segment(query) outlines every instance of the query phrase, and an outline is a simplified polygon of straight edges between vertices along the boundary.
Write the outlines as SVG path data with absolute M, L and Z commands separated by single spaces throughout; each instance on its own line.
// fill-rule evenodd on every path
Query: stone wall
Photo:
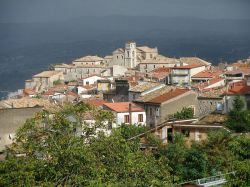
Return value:
M 224 109 L 224 99 L 222 98 L 207 98 L 199 97 L 198 100 L 198 109 L 200 116 L 204 116 L 215 112 L 218 113 L 223 113 Z M 217 106 L 222 105 L 222 110 L 218 110 Z

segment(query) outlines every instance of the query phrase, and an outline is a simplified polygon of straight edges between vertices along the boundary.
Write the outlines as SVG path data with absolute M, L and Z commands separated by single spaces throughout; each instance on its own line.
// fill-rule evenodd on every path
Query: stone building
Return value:
M 169 86 L 165 86 L 165 87 L 140 97 L 136 100 L 134 102 L 139 104 L 145 108 L 147 119 L 147 124 L 151 127 L 153 127 L 164 122 L 165 121 L 171 119 L 173 115 L 174 114 L 179 111 L 180 112 L 184 107 L 188 107 L 193 109 L 194 113 L 195 116 L 199 116 L 198 109 L 197 93 L 191 90 L 173 87 Z
M 34 92 L 41 92 L 53 86 L 56 81 L 64 81 L 64 77 L 63 72 L 59 71 L 44 71 L 40 73 L 33 76 L 32 79 L 33 80 L 26 80 L 25 83 L 25 89 L 31 89 L 36 91 Z
M 140 62 L 139 67 L 140 72 L 147 73 L 152 71 L 158 68 L 170 68 L 175 66 L 179 63 L 178 59 L 173 58 L 169 58 L 161 55 L 156 55 L 158 56 L 155 56 L 151 59 L 144 60 Z
M 112 55 L 113 55 L 112 65 L 117 65 L 124 66 L 128 68 L 134 68 L 138 66 L 138 64 L 144 60 L 147 60 L 155 58 L 158 54 L 158 49 L 156 48 L 150 48 L 146 46 L 138 47 L 137 47 L 135 42 L 134 41 L 130 41 L 126 43 L 124 48 L 119 48 L 114 51 Z
M 56 65 L 55 68 L 56 71 L 60 71 L 63 72 L 65 79 L 65 81 L 71 81 L 85 78 L 86 77 L 93 75 L 97 75 L 101 76 L 105 75 L 106 76 L 110 76 L 111 71 L 110 68 L 103 64 L 92 64 L 78 65 L 74 65 L 62 64 L 60 65 Z M 107 72 L 109 73 L 106 73 Z
M 76 59 L 71 63 L 76 66 L 89 65 L 100 65 L 104 64 L 104 59 L 100 57 L 96 56 L 87 56 L 83 57 Z
M 196 74 L 206 69 L 207 68 L 203 65 L 180 65 L 182 66 L 173 67 L 171 73 L 171 80 L 172 84 L 179 85 L 191 85 L 191 77 Z
M 116 79 L 115 82 L 115 87 L 112 89 L 104 93 L 103 94 L 104 101 L 105 100 L 112 102 L 126 102 L 128 101 L 129 91 L 130 85 L 128 80 L 124 79 Z
M 141 82 L 140 84 L 133 87 L 129 89 L 129 101 L 133 101 L 140 97 L 141 96 L 148 94 L 155 91 L 156 90 L 157 90 L 164 87 L 165 85 L 160 83 L 152 82 Z

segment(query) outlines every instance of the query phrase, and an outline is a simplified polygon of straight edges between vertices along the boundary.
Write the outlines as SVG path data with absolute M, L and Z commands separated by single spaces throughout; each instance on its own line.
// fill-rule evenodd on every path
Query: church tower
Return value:
M 136 43 L 132 41 L 128 42 L 125 45 L 125 60 L 124 62 L 126 67 L 131 68 L 135 68 L 137 66 L 137 62 L 136 47 Z

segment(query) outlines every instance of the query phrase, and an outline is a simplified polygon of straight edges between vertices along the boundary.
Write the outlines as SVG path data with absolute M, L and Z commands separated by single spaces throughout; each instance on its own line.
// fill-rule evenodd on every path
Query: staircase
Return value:
M 194 184 L 205 187 L 218 186 L 222 185 L 223 184 L 227 183 L 226 177 L 227 178 L 229 178 L 230 175 L 234 175 L 235 173 L 236 172 L 231 172 L 229 173 L 223 174 L 210 177 L 199 179 L 191 181 L 186 182 L 178 185 L 179 186 L 185 186 L 187 184 Z

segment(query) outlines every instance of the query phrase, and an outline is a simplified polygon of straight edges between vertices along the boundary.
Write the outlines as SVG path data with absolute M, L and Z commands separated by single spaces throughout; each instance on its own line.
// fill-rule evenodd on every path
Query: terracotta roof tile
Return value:
M 192 78 L 212 78 L 217 77 L 223 74 L 223 71 L 221 70 L 205 70 L 192 76 Z
M 245 94 L 250 94 L 250 86 L 247 86 L 246 82 L 244 81 L 239 81 L 241 82 L 237 82 L 229 84 L 228 89 L 229 90 L 224 93 L 230 95 L 240 94 L 244 95 Z
M 78 97 L 78 94 L 74 92 L 71 91 L 66 94 L 68 96 Z
M 143 108 L 139 106 L 134 103 L 130 102 L 118 102 L 116 103 L 106 103 L 102 106 L 105 106 L 112 110 L 116 112 L 129 112 L 129 104 L 133 105 L 132 106 L 132 112 L 143 112 L 144 110 Z
M 145 91 L 161 85 L 163 84 L 159 83 L 151 82 L 146 82 L 144 83 L 143 83 L 131 88 L 129 91 L 134 92 L 143 92 Z
M 149 103 L 153 103 L 160 104 L 174 98 L 183 94 L 191 90 L 185 89 L 175 88 L 177 89 L 173 89 L 168 92 L 164 94 L 154 98 L 155 99 L 150 100 Z
M 175 89 L 177 87 L 169 86 L 164 86 L 164 87 L 159 89 L 155 91 L 139 97 L 139 98 L 136 99 L 136 102 L 148 102 L 153 99 L 160 95 L 162 95 L 169 92 L 171 89 Z
M 239 71 L 240 69 L 245 75 L 249 75 L 250 73 L 250 67 L 239 67 Z
M 194 88 L 196 88 L 200 90 L 206 89 L 208 87 L 221 81 L 226 80 L 223 78 L 217 77 L 215 78 L 214 78 L 203 83 L 201 83 L 191 86 Z
M 79 58 L 75 60 L 73 61 L 75 62 L 91 62 L 102 61 L 103 59 L 103 58 L 96 56 L 87 56 Z
M 24 89 L 23 92 L 25 95 L 32 95 L 36 94 L 35 90 L 29 89 Z
M 162 79 L 166 78 L 166 76 L 168 76 L 170 74 L 171 68 L 163 67 L 159 68 L 158 68 L 148 73 L 148 76 L 153 78 Z
M 54 95 L 56 92 L 52 90 L 49 90 L 45 92 L 41 95 L 47 96 Z
M 181 59 L 180 57 L 180 61 L 189 65 L 200 65 L 207 66 L 211 64 L 211 63 L 204 60 L 200 58 L 196 57 L 182 57 Z

